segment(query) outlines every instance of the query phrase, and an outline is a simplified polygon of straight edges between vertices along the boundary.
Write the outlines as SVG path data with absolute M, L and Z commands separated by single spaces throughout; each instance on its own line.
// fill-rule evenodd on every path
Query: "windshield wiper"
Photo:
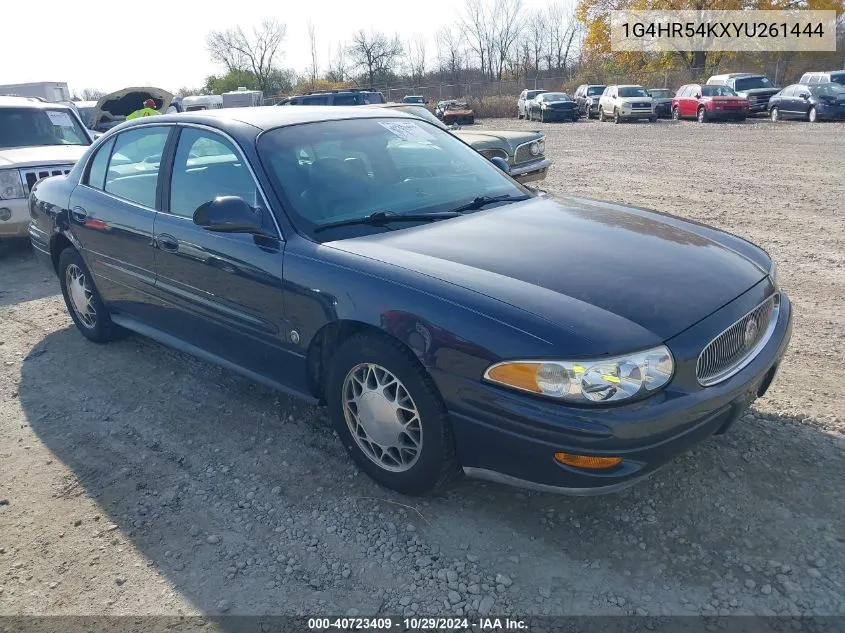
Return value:
M 381 211 L 374 212 L 366 216 L 333 222 L 317 226 L 313 231 L 316 233 L 328 229 L 338 227 L 354 225 L 380 225 L 391 222 L 400 221 L 432 221 L 457 217 L 460 213 L 457 211 L 453 211 L 434 213 L 412 214 L 399 214 L 391 212 Z
M 473 210 L 478 210 L 489 204 L 497 202 L 511 201 L 512 202 L 521 201 L 529 199 L 529 196 L 515 196 L 508 194 L 495 196 L 480 196 L 475 198 L 470 202 L 455 208 L 451 211 L 454 213 L 460 213 Z

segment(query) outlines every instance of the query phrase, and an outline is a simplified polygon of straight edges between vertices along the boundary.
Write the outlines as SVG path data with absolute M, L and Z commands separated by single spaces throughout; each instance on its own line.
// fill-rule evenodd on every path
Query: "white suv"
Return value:
M 527 89 L 522 91 L 518 98 L 517 105 L 518 115 L 518 119 L 528 119 L 528 111 L 530 104 L 537 95 L 547 92 L 546 90 L 540 90 L 536 89 L 532 90 Z
M 617 124 L 625 120 L 647 119 L 653 122 L 657 120 L 654 110 L 654 104 L 652 98 L 644 87 L 639 85 L 610 85 L 605 90 L 599 100 L 598 114 L 600 122 L 611 119 Z
M 92 142 L 91 137 L 74 109 L 60 104 L 44 102 L 33 98 L 0 96 L 0 238 L 27 238 L 30 218 L 27 201 L 32 186 L 41 178 L 68 173 L 74 164 L 83 154 Z

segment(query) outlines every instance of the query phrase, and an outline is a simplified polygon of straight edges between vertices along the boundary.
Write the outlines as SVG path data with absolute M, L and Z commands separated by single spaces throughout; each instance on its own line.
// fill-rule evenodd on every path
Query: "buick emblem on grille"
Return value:
M 755 341 L 758 333 L 759 327 L 758 320 L 753 317 L 749 319 L 746 325 L 744 335 L 744 344 L 746 348 L 750 347 Z

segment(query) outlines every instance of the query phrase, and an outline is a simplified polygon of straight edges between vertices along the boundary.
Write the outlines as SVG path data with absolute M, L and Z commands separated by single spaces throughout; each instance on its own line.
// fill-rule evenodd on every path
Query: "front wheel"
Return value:
M 545 122 L 545 118 L 543 110 L 540 111 L 539 121 L 542 123 L 544 123 Z
M 58 271 L 62 294 L 69 313 L 80 332 L 91 341 L 98 343 L 106 343 L 124 337 L 128 332 L 113 323 L 90 273 L 80 254 L 72 247 L 67 247 L 60 253 Z
M 615 124 L 617 124 L 621 123 L 621 118 L 619 112 L 617 108 L 614 108 L 613 120 Z
M 672 119 L 675 121 L 680 121 L 680 113 L 679 109 L 676 105 L 672 110 Z
M 326 386 L 326 399 L 332 422 L 348 453 L 360 468 L 379 484 L 403 494 L 414 495 L 424 494 L 443 485 L 459 472 L 452 430 L 445 406 L 434 383 L 410 351 L 399 342 L 375 333 L 364 333 L 352 337 L 339 348 L 332 359 Z
M 699 123 L 703 123 L 707 121 L 707 116 L 706 111 L 704 107 L 700 107 L 697 111 L 697 119 Z
M 773 107 L 770 111 L 770 118 L 772 122 L 778 122 L 779 118 L 779 111 L 777 107 Z
M 812 106 L 808 112 L 807 118 L 809 122 L 813 123 L 817 122 L 817 110 L 815 106 Z
M 655 116 L 653 116 L 649 118 L 649 121 L 653 123 L 657 121 L 657 117 Z

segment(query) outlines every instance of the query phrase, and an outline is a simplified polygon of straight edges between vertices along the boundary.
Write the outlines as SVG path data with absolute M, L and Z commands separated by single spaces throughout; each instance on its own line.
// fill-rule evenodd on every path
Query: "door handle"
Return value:
M 172 236 L 168 234 L 160 234 L 155 237 L 156 245 L 162 250 L 168 252 L 176 252 L 178 249 L 178 241 Z
M 82 207 L 76 206 L 71 211 L 72 219 L 81 224 L 84 224 L 88 214 L 86 210 Z

